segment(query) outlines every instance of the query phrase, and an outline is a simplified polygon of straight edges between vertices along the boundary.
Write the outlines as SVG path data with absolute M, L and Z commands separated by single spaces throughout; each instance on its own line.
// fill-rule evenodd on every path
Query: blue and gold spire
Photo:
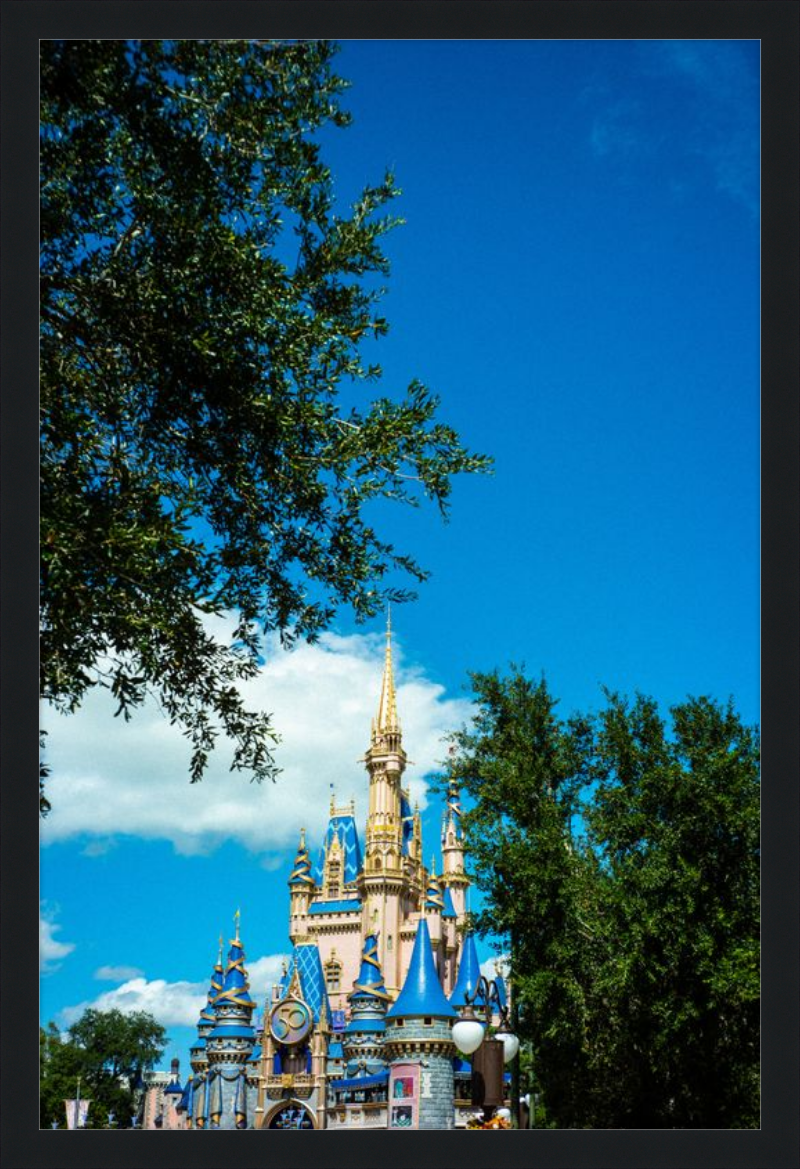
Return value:
M 448 783 L 447 796 L 447 805 L 442 824 L 442 844 L 445 844 L 448 829 L 452 829 L 456 840 L 462 840 L 460 795 L 457 783 L 453 779 Z
M 450 1002 L 453 1007 L 460 1009 L 465 1005 L 466 997 L 474 995 L 478 985 L 481 974 L 473 933 L 469 931 L 464 936 L 459 964 L 456 984 L 450 996 Z M 481 996 L 478 1002 L 484 1001 Z
M 390 997 L 386 989 L 378 955 L 378 939 L 376 934 L 368 934 L 364 941 L 360 971 L 349 998 L 351 1009 L 351 1017 L 342 1040 L 342 1049 L 346 1064 L 346 1076 L 351 1077 L 372 1076 L 383 1072 L 385 1068 L 383 1045 L 385 1029 L 385 1016 Z
M 216 1021 L 216 1017 L 213 1007 L 215 1001 L 223 986 L 223 972 L 222 961 L 223 939 L 220 934 L 218 957 L 212 973 L 209 989 L 207 995 L 207 1001 L 200 1013 L 198 1024 L 198 1028 L 213 1027 Z
M 442 912 L 444 908 L 444 902 L 441 885 L 435 871 L 435 858 L 432 858 L 426 895 L 425 908 L 427 912 Z
M 437 973 L 432 951 L 427 923 L 423 916 L 418 923 L 414 946 L 408 970 L 400 995 L 387 1014 L 387 1018 L 397 1019 L 412 1016 L 436 1016 L 440 1018 L 455 1018 L 457 1013 L 446 998 Z
M 222 987 L 213 1000 L 213 1006 L 218 1010 L 221 1005 L 236 1006 L 252 1011 L 256 1005 L 249 993 L 249 984 L 244 965 L 245 955 L 239 932 L 240 912 L 237 908 L 235 915 L 235 937 L 231 940 L 227 966 Z
M 313 888 L 314 880 L 311 874 L 311 864 L 305 840 L 305 828 L 301 828 L 299 845 L 292 872 L 288 882 L 291 887 L 308 888 Z
M 362 955 L 360 972 L 350 995 L 351 1001 L 370 997 L 382 999 L 388 1001 L 390 997 L 385 987 L 383 976 L 378 958 L 378 940 L 376 934 L 370 934 L 365 938 Z

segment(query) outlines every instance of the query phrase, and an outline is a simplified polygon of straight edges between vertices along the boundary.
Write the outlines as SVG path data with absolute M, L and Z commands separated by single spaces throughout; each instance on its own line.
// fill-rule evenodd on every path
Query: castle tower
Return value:
M 185 1123 L 178 1109 L 183 1093 L 183 1089 L 180 1082 L 180 1060 L 176 1057 L 171 1060 L 170 1080 L 163 1093 L 163 1110 L 161 1127 L 165 1130 L 184 1129 Z
M 466 890 L 469 882 L 464 869 L 464 847 L 459 790 L 456 784 L 452 782 L 448 785 L 447 804 L 442 830 L 443 882 L 450 891 L 453 906 L 460 924 L 464 921 L 466 910 L 465 902 Z
M 432 856 L 425 901 L 425 916 L 428 926 L 431 944 L 436 960 L 437 971 L 441 974 L 444 959 L 443 946 L 444 941 L 442 915 L 444 908 L 444 904 L 441 884 L 435 872 L 435 858 Z
M 458 1015 L 445 996 L 436 971 L 426 919 L 422 917 L 418 923 L 413 952 L 401 993 L 386 1015 L 385 1051 L 391 1061 L 389 1087 L 389 1128 L 451 1129 L 454 1125 L 453 1060 L 455 1052 L 450 1026 Z
M 386 1010 L 390 1001 L 377 956 L 378 952 L 377 938 L 372 934 L 365 937 L 360 971 L 349 998 L 351 1009 L 351 1019 L 346 1029 L 343 1044 L 347 1077 L 376 1075 L 385 1069 L 385 1059 L 383 1049 Z
M 315 884 L 311 871 L 311 863 L 305 840 L 305 828 L 302 828 L 295 862 L 288 882 L 290 890 L 290 924 L 289 935 L 293 944 L 306 939 L 308 935 L 308 911 Z
M 254 1110 L 255 1126 L 259 1128 L 324 1128 L 326 1124 L 327 1096 L 327 1058 L 331 1031 L 329 1023 L 330 1010 L 317 943 L 305 942 L 295 947 L 291 970 L 285 973 L 272 1006 L 266 1004 L 262 1040 L 256 1106 Z
M 216 1014 L 213 1005 L 223 986 L 224 977 L 222 963 L 223 940 L 220 935 L 218 957 L 212 973 L 206 1003 L 199 1015 L 197 1026 L 197 1038 L 190 1049 L 190 1063 L 192 1074 L 187 1082 L 180 1105 L 185 1114 L 187 1127 L 204 1128 L 206 1121 L 204 1105 L 208 1066 L 207 1049 L 207 1040 L 216 1023 Z
M 364 869 L 359 881 L 359 891 L 362 902 L 363 933 L 377 935 L 380 962 L 390 994 L 395 996 L 401 984 L 401 951 L 402 899 L 409 880 L 404 871 L 404 798 L 400 782 L 408 760 L 402 745 L 402 734 L 397 712 L 393 672 L 390 618 L 387 618 L 385 661 L 378 711 L 372 725 L 371 743 L 365 757 L 369 780 L 369 799 L 366 829 Z
M 243 945 L 239 935 L 239 910 L 235 915 L 236 926 L 235 937 L 231 941 L 222 988 L 214 999 L 215 1025 L 206 1040 L 208 1067 L 203 1114 L 207 1119 L 206 1127 L 225 1129 L 248 1128 L 249 1106 L 247 1080 L 247 1064 L 252 1054 L 255 1036 L 251 1021 L 255 1003 L 250 996 Z

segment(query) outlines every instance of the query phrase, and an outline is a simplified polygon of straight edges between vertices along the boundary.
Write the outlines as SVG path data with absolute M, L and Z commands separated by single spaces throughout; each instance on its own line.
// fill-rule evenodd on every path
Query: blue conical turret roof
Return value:
M 456 918 L 457 914 L 452 899 L 451 892 L 449 886 L 444 886 L 443 905 L 443 910 L 442 914 L 443 918 Z
M 466 995 L 471 996 L 475 994 L 481 974 L 473 933 L 469 931 L 464 937 L 459 964 L 456 984 L 450 996 L 450 1004 L 459 1009 L 465 1005 Z M 479 1002 L 484 1000 L 480 997 Z
M 370 933 L 365 939 L 362 954 L 361 966 L 358 977 L 354 984 L 350 999 L 357 1000 L 361 998 L 372 997 L 388 1000 L 389 996 L 386 990 L 380 964 L 378 960 L 378 940 L 376 935 Z
M 412 1016 L 435 1016 L 449 1018 L 456 1017 L 457 1013 L 447 1000 L 438 977 L 431 948 L 429 932 L 425 919 L 421 918 L 418 924 L 414 947 L 404 984 L 397 1000 L 387 1014 L 387 1018 L 396 1018 Z

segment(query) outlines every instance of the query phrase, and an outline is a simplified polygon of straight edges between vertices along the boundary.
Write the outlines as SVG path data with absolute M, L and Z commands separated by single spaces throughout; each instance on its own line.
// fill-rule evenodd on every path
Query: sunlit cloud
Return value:
M 486 959 L 480 966 L 480 972 L 489 981 L 496 979 L 499 975 L 506 979 L 508 978 L 509 970 L 509 954 L 499 954 Z
M 181 854 L 207 853 L 227 839 L 269 854 L 262 863 L 267 870 L 282 862 L 275 855 L 295 845 L 301 825 L 314 834 L 323 831 L 332 792 L 341 804 L 354 798 L 358 818 L 365 819 L 367 789 L 362 761 L 379 695 L 383 658 L 382 635 L 326 636 L 315 647 L 304 644 L 287 653 L 271 642 L 260 675 L 241 688 L 250 707 L 271 712 L 282 737 L 276 759 L 283 770 L 276 783 L 253 784 L 246 775 L 230 771 L 231 746 L 220 739 L 202 783 L 191 785 L 188 779 L 189 748 L 185 739 L 151 703 L 135 713 L 130 723 L 113 718 L 114 705 L 106 691 L 92 691 L 77 714 L 65 717 L 46 710 L 52 810 L 42 827 L 42 844 L 88 836 L 84 855 L 101 855 L 118 834 L 170 841 Z M 414 762 L 405 773 L 411 796 L 426 808 L 427 776 L 444 756 L 443 736 L 469 718 L 469 702 L 446 697 L 444 688 L 404 659 L 401 642 L 394 646 L 398 709 L 403 726 L 405 744 Z
M 103 992 L 95 998 L 65 1007 L 58 1013 L 57 1022 L 61 1028 L 69 1028 L 89 1009 L 101 1011 L 118 1010 L 125 1014 L 144 1011 L 165 1027 L 195 1027 L 200 1011 L 207 1000 L 208 982 L 149 980 L 140 975 L 125 979 L 119 986 Z M 252 996 L 256 1001 L 263 1000 L 272 984 L 279 981 L 287 954 L 274 954 L 259 958 L 247 965 Z M 123 967 L 117 968 L 101 968 L 110 972 L 115 969 L 125 971 Z M 99 970 L 95 976 L 100 977 Z
M 62 928 L 52 920 L 52 913 L 45 916 L 40 910 L 39 925 L 39 965 L 40 973 L 45 974 L 51 973 L 58 969 L 61 960 L 74 951 L 75 947 L 74 943 L 59 941 L 53 935 Z

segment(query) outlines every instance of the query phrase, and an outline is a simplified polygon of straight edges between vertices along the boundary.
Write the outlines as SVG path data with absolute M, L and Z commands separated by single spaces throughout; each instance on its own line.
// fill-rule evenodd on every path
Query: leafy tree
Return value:
M 588 876 L 582 857 L 566 846 L 583 779 L 588 731 L 585 721 L 576 719 L 565 725 L 555 715 L 556 702 L 543 680 L 533 683 L 516 667 L 507 679 L 496 672 L 470 675 L 476 712 L 471 728 L 455 733 L 448 775 L 458 781 L 466 797 L 463 819 L 470 865 L 476 882 L 485 894 L 485 910 L 475 918 L 479 930 L 510 937 L 515 994 L 518 1000 L 520 1037 L 534 1040 L 535 1075 L 547 1088 L 547 1111 L 568 1126 L 577 1122 L 586 1088 L 584 1042 L 588 937 L 582 910 Z
M 600 917 L 607 956 L 597 989 L 614 1006 L 617 1022 L 606 1030 L 605 1072 L 615 1077 L 616 1123 L 627 1126 L 758 1127 L 759 1119 L 759 739 L 756 730 L 744 726 L 730 703 L 726 708 L 703 697 L 673 707 L 669 733 L 652 699 L 639 696 L 631 703 L 612 693 L 599 719 L 593 774 L 598 784 L 588 818 L 590 836 L 606 877 L 599 886 Z
M 448 769 L 467 795 L 464 823 L 472 869 L 487 898 L 479 927 L 510 938 L 521 1037 L 532 1043 L 533 1065 L 524 1071 L 539 1084 L 549 1122 L 562 1127 L 751 1127 L 758 1126 L 758 864 L 759 780 L 757 732 L 743 725 L 731 706 L 723 707 L 704 697 L 673 707 L 669 730 L 652 699 L 607 695 L 607 707 L 596 716 L 560 720 L 544 681 L 534 684 L 515 668 L 507 679 L 489 673 L 471 676 L 477 710 L 472 726 L 456 734 Z
M 322 127 L 348 125 L 339 97 L 346 85 L 330 68 L 335 47 L 326 42 L 49 42 L 41 44 L 41 126 L 42 694 L 60 710 L 75 711 L 91 686 L 109 687 L 126 719 L 150 689 L 192 742 L 191 779 L 199 780 L 220 729 L 235 741 L 234 767 L 273 777 L 275 732 L 267 715 L 246 710 L 235 683 L 255 674 L 264 631 L 314 639 L 343 603 L 361 620 L 414 594 L 392 582 L 395 571 L 422 582 L 426 570 L 376 534 L 364 509 L 377 500 L 434 501 L 445 514 L 454 473 L 487 469 L 488 459 L 467 453 L 453 429 L 436 419 L 437 399 L 416 380 L 400 400 L 381 397 L 368 404 L 361 383 L 378 381 L 382 371 L 362 358 L 363 343 L 387 332 L 376 279 L 389 271 L 381 239 L 398 221 L 385 211 L 397 192 L 392 175 L 365 189 L 345 215 L 335 211 L 333 178 L 313 137 Z M 229 644 L 214 639 L 208 617 L 236 614 L 236 630 Z
M 63 1038 L 55 1025 L 50 1023 L 47 1030 L 40 1029 L 41 1059 L 40 1117 L 42 1127 L 49 1127 L 53 1120 L 65 1125 L 64 1099 L 75 1099 L 78 1076 L 81 1080 L 81 1096 L 91 1100 L 88 1121 L 92 1127 L 105 1126 L 108 1112 L 114 1112 L 118 1127 L 129 1127 L 135 1105 L 137 1088 L 144 1072 L 151 1069 L 163 1053 L 167 1038 L 164 1028 L 145 1012 L 124 1014 L 118 1010 L 103 1012 L 89 1008 Z

